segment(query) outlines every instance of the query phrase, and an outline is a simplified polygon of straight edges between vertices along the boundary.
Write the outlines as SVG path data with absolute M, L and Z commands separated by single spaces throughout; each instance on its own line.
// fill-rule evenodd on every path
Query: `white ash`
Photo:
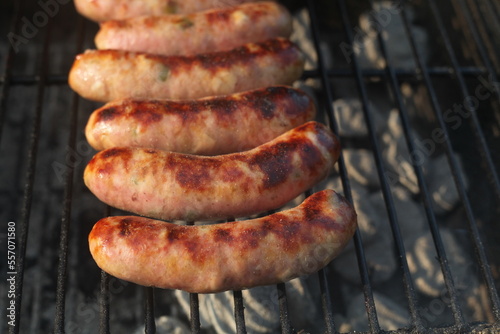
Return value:
M 372 68 L 382 69 L 386 66 L 386 62 L 380 50 L 377 35 L 378 32 L 382 32 L 382 36 L 386 46 L 389 60 L 396 68 L 408 68 L 412 69 L 416 66 L 409 42 L 409 37 L 407 36 L 401 14 L 399 10 L 392 1 L 382 1 L 374 4 L 374 9 L 361 15 L 358 22 L 359 26 L 355 30 L 357 35 L 354 41 L 353 49 L 357 57 L 362 68 Z M 410 24 L 415 39 L 415 43 L 418 45 L 423 59 L 427 59 L 429 55 L 428 46 L 428 37 L 426 31 L 414 24 Z M 410 23 L 413 21 L 414 15 L 412 11 L 406 10 Z
M 191 332 L 189 328 L 185 324 L 175 317 L 169 316 L 161 316 L 155 320 L 155 328 L 157 334 L 190 334 Z M 141 334 L 145 333 L 145 329 L 143 325 L 139 328 L 135 330 L 134 334 Z
M 336 99 L 333 103 L 333 107 L 338 125 L 340 135 L 351 137 L 359 137 L 368 135 L 368 132 L 363 111 L 363 103 L 357 98 L 347 98 Z M 385 121 L 384 116 L 378 110 L 377 106 L 370 102 L 368 103 L 373 116 L 375 129 L 381 129 Z M 378 134 L 380 132 L 376 130 Z
M 413 152 L 408 152 L 408 147 L 400 121 L 399 114 L 396 110 L 392 110 L 388 116 L 386 129 L 381 136 L 383 147 L 383 157 L 387 164 L 385 174 L 391 184 L 401 184 L 414 194 L 418 194 L 420 190 L 416 173 L 413 165 L 419 166 L 422 170 L 430 194 L 434 201 L 434 212 L 439 215 L 444 214 L 455 208 L 459 201 L 459 197 L 452 174 L 447 161 L 447 156 L 443 153 L 438 152 L 436 146 L 437 144 L 433 138 L 423 138 L 416 133 L 412 133 L 414 150 Z M 468 183 L 467 178 L 463 170 L 462 164 L 458 154 L 452 153 L 458 164 L 459 172 L 467 187 Z M 354 170 L 358 169 L 362 172 L 366 170 L 366 166 L 361 166 L 357 168 L 352 166 Z
M 397 302 L 381 293 L 375 292 L 373 295 L 377 315 L 377 319 L 381 328 L 385 330 L 396 330 L 403 327 L 408 326 L 409 320 L 409 313 L 406 305 L 397 303 Z M 349 297 L 350 302 L 348 304 L 345 317 L 338 317 L 337 319 L 339 326 L 341 332 L 352 331 L 369 331 L 368 318 L 365 303 L 365 298 L 363 293 L 360 293 L 354 297 L 350 296 Z
M 397 264 L 392 249 L 392 238 L 387 234 L 381 234 L 378 242 L 364 245 L 365 258 L 368 272 L 370 273 L 370 282 L 373 284 L 379 284 L 386 281 L 392 277 L 397 268 Z M 351 283 L 357 284 L 361 284 L 360 272 L 358 268 L 357 256 L 354 248 L 352 245 L 333 261 L 333 265 L 335 269 L 336 273 Z
M 432 195 L 434 202 L 434 207 L 437 213 L 441 214 L 452 211 L 458 203 L 460 198 L 450 169 L 448 166 L 447 156 L 443 154 L 431 160 L 430 164 L 431 164 L 429 179 L 429 189 Z M 468 179 L 463 171 L 464 170 L 459 156 L 454 153 L 454 157 L 457 161 L 459 172 L 458 172 L 464 182 L 464 186 L 467 188 L 469 183 Z
M 245 325 L 248 333 L 280 333 L 280 311 L 278 301 L 278 294 L 276 286 L 263 286 L 241 291 L 243 292 Z M 290 280 L 285 284 L 290 318 L 295 329 L 315 330 L 317 325 L 321 320 L 316 304 L 319 298 L 306 282 L 305 278 Z M 236 333 L 236 329 L 234 313 L 234 302 L 233 291 L 211 294 L 198 294 L 201 328 L 213 328 L 217 333 Z M 175 293 L 185 313 L 189 316 L 190 309 L 188 292 L 176 291 Z
M 380 186 L 380 183 L 377 171 L 375 167 L 375 163 L 372 151 L 365 149 L 345 149 L 343 153 L 345 164 L 348 171 L 349 175 L 361 185 L 371 188 Z
M 420 164 L 408 156 L 406 148 L 403 148 L 403 142 L 406 143 L 401 137 L 387 139 L 390 135 L 386 133 L 382 139 L 388 144 L 387 148 L 383 153 L 387 163 L 385 172 L 390 184 L 399 184 L 403 186 L 416 196 L 421 191 L 413 164 L 414 163 L 421 168 L 428 191 L 433 201 L 433 207 L 435 214 L 441 215 L 451 211 L 458 205 L 460 198 L 450 169 L 448 165 L 448 160 L 446 155 L 442 154 L 434 158 L 426 158 L 425 162 Z M 464 187 L 468 186 L 467 178 L 463 171 L 462 164 L 460 158 L 457 154 L 453 153 L 459 168 L 459 174 L 464 182 Z M 363 169 L 363 167 L 358 168 Z
M 398 182 L 414 193 L 418 193 L 419 189 L 417 180 L 408 152 L 405 138 L 397 110 L 391 110 L 388 115 L 386 127 L 381 137 L 381 141 L 383 149 L 383 155 L 384 159 L 387 163 L 386 175 L 391 183 L 395 183 Z
M 384 219 L 374 205 L 376 201 L 383 203 L 383 198 L 370 194 L 369 190 L 359 184 L 355 181 L 351 181 L 351 189 L 354 206 L 357 214 L 358 228 L 364 243 L 369 244 L 375 242 L 378 234 L 383 229 Z M 340 189 L 339 186 L 335 186 L 335 184 L 339 184 L 341 180 L 337 179 L 337 182 L 330 182 L 327 187 L 336 190 Z
M 422 292 L 431 297 L 440 297 L 446 290 L 444 279 L 440 264 L 437 259 L 437 253 L 431 232 L 426 232 L 418 237 L 414 243 L 414 247 L 408 254 L 408 262 L 410 271 L 415 278 L 415 286 Z M 452 232 L 446 229 L 441 229 L 440 234 L 441 238 L 446 246 L 446 254 L 449 259 L 450 268 L 453 275 L 454 282 L 458 287 L 471 286 L 478 286 L 478 282 L 471 273 L 472 267 L 474 260 L 464 251 L 463 247 L 454 236 Z
M 368 269 L 371 273 L 371 281 L 375 284 L 383 283 L 393 276 L 398 267 L 394 245 L 393 235 L 390 227 L 384 199 L 379 191 L 371 192 L 355 181 L 351 182 L 354 207 L 358 215 L 358 227 L 363 243 Z M 412 200 L 408 191 L 400 187 L 395 187 L 393 194 L 393 201 L 397 212 L 397 216 L 402 238 L 406 240 L 410 240 L 424 231 L 425 223 L 422 208 Z M 351 242 L 336 260 L 332 264 L 339 274 L 351 282 L 361 283 L 358 267 L 351 264 L 357 263 L 357 254 Z
M 299 44 L 302 51 L 305 57 L 305 69 L 311 69 L 316 67 L 317 61 L 317 57 L 311 34 L 310 28 L 310 21 L 308 13 L 306 10 L 302 10 L 293 16 L 293 30 L 292 34 L 290 38 L 293 42 Z
M 418 291 L 427 296 L 431 297 L 424 303 L 420 304 L 424 320 L 431 325 L 440 325 L 443 317 L 451 306 L 451 302 L 444 279 L 440 264 L 437 258 L 437 253 L 431 232 L 427 232 L 417 238 L 414 244 L 414 248 L 409 252 L 408 257 L 409 268 Z M 477 275 L 478 268 L 475 258 L 464 250 L 464 242 L 455 231 L 447 229 L 440 229 L 439 233 L 443 242 L 454 285 L 457 301 L 464 313 L 465 318 L 469 321 L 487 318 L 489 306 L 482 294 L 482 288 Z
M 304 70 L 312 70 L 317 69 L 318 58 L 310 29 L 310 18 L 307 9 L 304 8 L 294 14 L 293 21 L 293 32 L 290 38 L 291 40 L 299 45 L 305 57 L 305 63 Z M 328 68 L 332 66 L 331 59 L 333 59 L 330 47 L 327 43 L 320 41 L 320 53 L 321 51 L 325 63 L 324 65 Z
M 427 228 L 427 222 L 423 206 L 419 203 L 414 201 L 411 193 L 406 188 L 398 186 L 394 186 L 392 189 L 392 198 L 397 216 L 397 222 L 403 239 L 410 240 L 416 235 L 423 233 Z M 379 212 L 384 212 L 387 210 L 385 204 L 380 201 L 373 205 L 378 208 Z
M 304 70 L 314 70 L 318 68 L 318 55 L 317 55 L 310 28 L 310 20 L 308 11 L 304 8 L 293 14 L 293 31 L 290 39 L 299 46 L 305 59 Z M 313 78 L 308 78 L 308 79 L 295 82 L 293 86 L 298 88 L 309 87 L 309 89 L 322 89 L 320 82 L 320 80 Z M 325 62 L 325 66 L 328 68 L 332 65 L 331 60 L 333 58 L 331 52 L 330 45 L 320 40 L 320 51 Z M 309 95 L 315 99 L 315 93 Z

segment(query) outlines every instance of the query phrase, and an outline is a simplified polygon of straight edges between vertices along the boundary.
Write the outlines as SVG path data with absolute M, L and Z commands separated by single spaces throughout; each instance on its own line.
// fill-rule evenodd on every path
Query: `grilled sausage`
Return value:
M 164 56 L 115 50 L 91 50 L 77 56 L 69 75 L 69 84 L 77 93 L 88 99 L 106 102 L 113 100 L 126 98 L 149 99 L 194 99 L 209 96 L 221 95 L 250 90 L 272 85 L 289 85 L 299 78 L 303 70 L 304 61 L 302 53 L 297 46 L 287 39 L 277 38 L 258 43 L 248 43 L 243 46 L 227 51 L 208 53 L 191 56 Z
M 142 16 L 153 16 L 168 14 L 187 14 L 214 8 L 222 8 L 236 5 L 256 0 L 150 0 L 146 1 L 142 0 L 75 0 L 75 7 L 80 14 L 94 21 L 99 22 L 113 20 L 119 20 Z
M 257 219 L 219 224 L 190 226 L 173 224 L 141 217 L 126 216 L 105 218 L 96 223 L 89 236 L 90 251 L 98 266 L 113 276 L 142 285 L 171 289 L 179 289 L 195 293 L 210 293 L 228 290 L 239 290 L 257 286 L 274 284 L 313 273 L 327 265 L 344 247 L 354 234 L 357 224 L 355 210 L 343 197 L 332 190 L 324 190 L 309 197 L 297 207 Z
M 84 180 L 88 188 L 102 201 L 114 207 L 141 215 L 166 220 L 191 220 L 224 219 L 247 216 L 280 207 L 325 178 L 339 155 L 339 141 L 325 125 L 312 121 L 291 130 L 267 143 L 245 152 L 211 157 L 183 154 L 152 149 L 123 147 L 112 148 L 99 152 L 91 160 L 84 171 Z
M 285 7 L 274 2 L 261 2 L 244 4 L 240 6 L 213 10 L 186 15 L 172 15 L 139 17 L 126 20 L 102 22 L 95 38 L 95 43 L 98 49 L 114 49 L 165 55 L 190 55 L 218 51 L 226 51 L 251 42 L 260 42 L 277 37 L 289 37 L 292 31 L 292 22 L 291 15 Z
M 286 86 L 272 86 L 270 87 L 224 96 L 185 101 L 157 100 L 122 100 L 111 102 L 92 113 L 86 127 L 86 137 L 91 146 L 98 150 L 119 146 L 147 147 L 183 153 L 207 155 L 224 154 L 248 150 L 271 140 L 283 133 L 313 119 L 315 115 L 315 105 L 311 98 L 303 91 Z

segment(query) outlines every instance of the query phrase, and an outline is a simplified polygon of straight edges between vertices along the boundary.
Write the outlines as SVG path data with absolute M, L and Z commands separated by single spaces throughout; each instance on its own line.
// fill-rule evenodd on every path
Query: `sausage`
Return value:
M 278 38 L 258 43 L 249 43 L 231 50 L 187 56 L 165 56 L 116 50 L 90 50 L 77 56 L 69 74 L 69 83 L 72 89 L 85 98 L 104 102 L 119 99 L 129 98 L 144 99 L 193 99 L 210 96 L 230 94 L 272 85 L 290 85 L 302 75 L 304 63 L 304 58 L 298 47 L 288 39 Z
M 228 290 L 240 290 L 257 286 L 274 284 L 287 281 L 294 278 L 311 274 L 324 267 L 338 255 L 354 234 L 357 224 L 356 214 L 351 204 L 343 197 L 332 190 L 323 190 L 312 195 L 297 207 L 257 219 L 208 225 L 178 225 L 142 217 L 127 216 L 103 218 L 96 223 L 89 236 L 89 245 L 91 253 L 98 266 L 108 273 L 121 279 L 143 285 L 169 289 L 178 289 L 194 293 L 210 293 Z
M 334 163 L 338 159 L 340 147 L 338 139 L 325 125 L 312 121 L 289 131 L 267 143 L 245 152 L 214 156 L 198 156 L 145 148 L 116 147 L 99 152 L 90 160 L 84 172 L 84 181 L 88 188 L 102 201 L 114 207 L 148 217 L 166 220 L 191 220 L 226 219 L 247 216 L 279 208 L 326 177 Z
M 145 16 L 118 21 L 101 22 L 100 29 L 95 38 L 95 43 L 98 49 L 114 49 L 165 55 L 192 55 L 200 53 L 229 50 L 250 42 L 260 42 L 277 37 L 290 37 L 292 30 L 292 17 L 286 8 L 275 2 L 246 3 L 240 6 L 212 10 L 186 15 Z
M 101 150 L 118 146 L 147 147 L 183 153 L 206 155 L 218 155 L 248 150 L 271 140 L 285 132 L 313 119 L 316 111 L 313 100 L 303 91 L 287 86 L 272 86 L 265 88 L 224 96 L 185 101 L 157 100 L 121 100 L 111 102 L 93 112 L 88 121 L 85 132 L 87 140 L 94 149 Z
M 99 22 L 113 20 L 119 20 L 142 16 L 153 16 L 169 14 L 187 14 L 214 8 L 224 8 L 256 0 L 150 0 L 146 1 L 142 0 L 74 0 L 75 6 L 80 14 L 94 21 Z

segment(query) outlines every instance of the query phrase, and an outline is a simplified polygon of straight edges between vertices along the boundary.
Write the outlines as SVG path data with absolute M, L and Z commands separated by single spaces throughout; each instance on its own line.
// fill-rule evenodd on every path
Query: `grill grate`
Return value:
M 328 56 L 321 51 L 324 36 L 335 32 L 323 22 L 323 2 L 307 0 L 299 5 L 306 7 L 310 23 L 311 39 L 317 56 L 317 67 L 304 72 L 303 80 L 318 80 L 324 119 L 335 133 L 339 133 L 338 116 L 334 107 L 336 81 L 347 80 L 354 82 L 362 107 L 368 134 L 366 139 L 374 160 L 387 215 L 387 224 L 391 230 L 395 256 L 399 262 L 398 275 L 410 317 L 407 327 L 394 331 L 400 333 L 418 332 L 453 333 L 478 331 L 489 332 L 500 331 L 499 264 L 492 261 L 495 248 L 488 234 L 499 235 L 498 224 L 494 226 L 500 205 L 499 156 L 500 134 L 494 132 L 500 127 L 499 46 L 500 3 L 490 0 L 453 0 L 437 3 L 431 0 L 391 2 L 400 14 L 415 63 L 412 69 L 396 67 L 390 55 L 384 27 L 376 29 L 378 45 L 385 65 L 381 68 L 362 68 L 356 57 L 335 59 L 340 63 L 330 67 Z M 27 42 L 0 44 L 1 65 L 0 116 L 0 160 L 2 164 L 0 191 L 2 227 L 9 221 L 16 222 L 16 240 L 15 297 L 7 297 L 9 286 L 3 279 L 0 306 L 5 311 L 12 301 L 15 306 L 15 326 L 8 325 L 9 317 L 2 316 L 0 328 L 12 334 L 25 332 L 86 333 L 97 327 L 100 333 L 114 333 L 112 322 L 118 311 L 114 300 L 121 294 L 132 294 L 131 300 L 142 301 L 130 307 L 135 327 L 141 321 L 146 333 L 155 333 L 158 315 L 178 312 L 172 309 L 164 309 L 163 292 L 156 289 L 139 287 L 119 281 L 103 272 L 91 274 L 101 282 L 92 300 L 77 302 L 74 291 L 79 287 L 94 291 L 95 287 L 86 287 L 80 276 L 96 270 L 85 247 L 86 237 L 91 225 L 100 217 L 115 213 L 109 207 L 95 208 L 96 202 L 87 205 L 91 212 L 85 217 L 76 216 L 75 210 L 88 193 L 80 181 L 83 167 L 93 152 L 84 146 L 82 128 L 94 104 L 83 100 L 68 89 L 66 73 L 53 71 L 54 45 L 65 44 L 70 50 L 64 52 L 69 65 L 75 54 L 92 45 L 93 26 L 76 14 L 72 5 L 63 1 L 53 0 L 57 10 L 52 16 L 42 11 L 39 3 L 14 2 L 2 5 L 1 28 L 4 36 L 13 33 L 23 37 L 26 21 L 40 24 Z M 435 209 L 423 166 L 414 160 L 412 166 L 418 182 L 418 198 L 423 208 L 443 278 L 452 318 L 451 322 L 441 326 L 429 326 L 422 312 L 423 306 L 409 267 L 408 254 L 400 226 L 401 217 L 395 204 L 392 183 L 388 173 L 370 99 L 370 82 L 381 82 L 397 111 L 408 152 L 416 152 L 415 129 L 401 86 L 408 81 L 422 84 L 429 98 L 428 107 L 444 137 L 442 146 L 460 198 L 461 221 L 467 230 L 484 288 L 484 298 L 490 316 L 479 322 L 472 322 L 465 316 L 460 294 L 441 232 L 441 221 Z M 69 108 L 66 114 L 67 131 L 66 146 L 58 151 L 65 166 L 58 187 L 53 184 L 58 172 L 43 173 L 47 153 L 40 146 L 49 127 L 49 93 L 54 89 L 61 93 Z M 446 105 L 438 87 L 441 82 L 450 83 L 454 101 L 466 101 L 477 94 L 477 81 L 492 88 L 490 97 L 471 110 L 467 118 L 466 139 L 456 138 L 445 117 Z M 353 239 L 360 279 L 359 290 L 363 293 L 368 332 L 379 333 L 386 329 L 381 322 L 374 294 L 373 271 L 367 259 L 366 244 L 358 230 Z M 335 333 L 342 331 L 335 315 L 343 312 L 344 305 L 333 272 L 326 268 L 318 272 L 317 277 L 324 332 Z M 430 14 L 426 23 L 435 32 L 443 51 L 443 64 L 430 64 L 424 59 L 407 12 L 410 5 L 426 8 Z M 481 190 L 479 197 L 468 188 L 455 153 L 465 140 L 473 143 L 474 164 L 482 175 L 475 190 Z M 353 21 L 355 8 L 344 0 L 333 2 L 344 36 L 337 41 L 353 46 L 357 36 Z M 275 286 L 282 334 L 295 333 L 286 284 Z M 448 17 L 453 8 L 457 22 L 463 22 L 462 33 L 471 44 L 465 49 L 472 54 L 473 63 L 463 65 L 463 55 L 457 52 Z M 235 331 L 240 334 L 248 332 L 245 318 L 245 299 L 241 291 L 233 291 Z M 189 294 L 190 312 L 188 322 L 192 333 L 205 333 L 201 321 L 199 295 Z M 336 166 L 344 195 L 353 203 L 353 184 L 343 153 Z M 58 217 L 46 214 L 47 208 L 39 210 L 36 203 L 47 203 L 39 187 L 56 194 Z M 17 100 L 26 100 L 30 113 L 23 116 L 27 123 L 20 126 L 13 119 Z M 56 40 L 56 31 L 69 17 L 77 23 L 67 39 Z M 21 128 L 26 137 L 20 143 L 9 137 L 11 128 Z M 13 156 L 3 154 L 13 145 L 18 148 L 15 165 L 7 161 Z M 26 255 L 38 242 L 41 256 L 34 260 Z M 39 279 L 30 287 L 27 282 L 32 268 Z M 36 225 L 48 217 L 47 232 Z M 24 69 L 26 62 L 35 62 L 34 71 Z M 342 138 L 344 148 L 353 145 L 350 138 Z M 4 274 L 8 272 L 6 256 L 1 261 Z M 367 0 L 365 5 L 375 9 L 374 0 Z M 6 235 L 7 226 L 0 233 Z

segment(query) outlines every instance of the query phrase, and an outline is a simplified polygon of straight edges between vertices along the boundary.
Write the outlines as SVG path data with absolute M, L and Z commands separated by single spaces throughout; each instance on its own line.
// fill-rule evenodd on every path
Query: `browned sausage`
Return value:
M 86 127 L 86 137 L 91 146 L 98 150 L 119 146 L 147 147 L 183 153 L 210 155 L 224 154 L 247 150 L 262 144 L 295 127 L 313 119 L 315 114 L 315 106 L 311 98 L 303 91 L 286 86 L 273 86 L 226 96 L 214 97 L 185 101 L 157 100 L 122 100 L 111 102 L 92 113 Z
M 345 199 L 332 190 L 325 190 L 314 194 L 297 207 L 261 218 L 250 220 L 218 224 L 193 226 L 179 225 L 138 217 L 107 217 L 96 223 L 89 236 L 90 251 L 98 266 L 113 276 L 142 285 L 171 289 L 179 289 L 195 293 L 210 293 L 228 290 L 239 290 L 257 286 L 274 284 L 312 273 L 322 268 L 338 255 L 354 234 L 357 225 L 355 211 Z
M 304 62 L 303 55 L 297 46 L 287 39 L 277 38 L 258 43 L 249 43 L 229 51 L 214 52 L 190 56 L 163 56 L 114 50 L 90 50 L 77 56 L 69 75 L 69 83 L 72 89 L 86 99 L 107 102 L 112 100 L 130 98 L 145 99 L 193 99 L 210 96 L 223 95 L 275 85 L 290 85 L 302 75 Z
M 260 42 L 277 37 L 289 37 L 292 31 L 292 22 L 291 15 L 285 7 L 274 2 L 259 2 L 257 3 L 249 3 L 238 6 L 212 10 L 186 15 L 145 16 L 119 21 L 109 21 L 101 23 L 100 29 L 95 38 L 95 43 L 98 49 L 114 49 L 165 55 L 191 55 L 210 52 L 229 50 L 250 42 Z
M 84 171 L 84 180 L 89 189 L 102 201 L 114 207 L 149 217 L 167 220 L 192 220 L 221 219 L 246 216 L 278 208 L 308 189 L 327 176 L 339 155 L 340 146 L 337 137 L 325 126 L 316 122 L 309 122 L 286 133 L 267 143 L 245 152 L 211 157 L 192 155 L 142 148 L 112 148 L 99 152 L 91 160 Z
M 75 7 L 80 14 L 90 19 L 98 22 L 112 20 L 120 20 L 134 17 L 170 14 L 187 14 L 214 8 L 223 8 L 236 5 L 256 0 L 146 0 L 75 0 Z

